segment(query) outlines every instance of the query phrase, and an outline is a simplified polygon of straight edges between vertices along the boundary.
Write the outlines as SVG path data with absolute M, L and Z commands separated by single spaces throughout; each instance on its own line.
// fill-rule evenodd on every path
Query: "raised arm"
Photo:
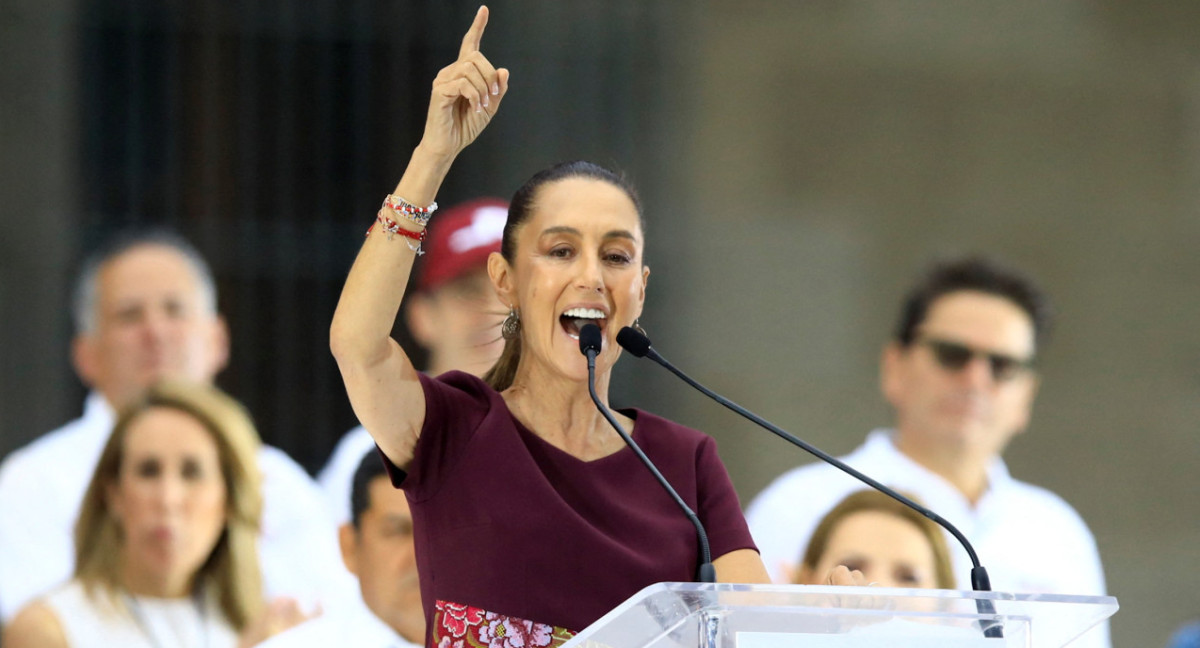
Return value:
M 377 222 L 351 268 L 332 321 L 330 343 L 354 411 L 389 459 L 402 468 L 409 462 L 424 419 L 425 402 L 416 371 L 406 354 L 390 336 L 415 257 L 415 242 L 401 233 L 390 234 Z M 457 155 L 481 133 L 496 113 L 508 87 L 509 71 L 495 68 L 479 50 L 488 17 L 488 8 L 481 6 L 463 41 L 457 61 L 441 70 L 434 81 L 424 134 L 392 196 L 421 208 L 432 204 L 444 178 Z M 421 233 L 424 227 L 385 206 L 379 215 L 407 232 Z

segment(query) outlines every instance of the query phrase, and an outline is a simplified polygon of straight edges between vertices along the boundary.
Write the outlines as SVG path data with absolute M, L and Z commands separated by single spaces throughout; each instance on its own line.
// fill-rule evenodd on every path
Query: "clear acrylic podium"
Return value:
M 854 587 L 680 583 L 661 583 L 645 588 L 574 637 L 564 648 L 773 648 L 796 646 L 806 648 L 1060 648 L 1117 611 L 1116 598 L 1060 595 L 1042 595 L 943 590 Z M 1004 637 L 985 638 L 983 628 L 999 623 Z M 981 614 L 977 600 L 990 601 L 996 612 Z

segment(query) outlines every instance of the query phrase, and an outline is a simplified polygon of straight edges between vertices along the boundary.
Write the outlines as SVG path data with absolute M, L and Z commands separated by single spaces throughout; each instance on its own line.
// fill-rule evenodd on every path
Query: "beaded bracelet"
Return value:
M 423 216 L 403 211 L 392 210 L 397 217 L 407 221 L 415 225 L 423 228 L 428 226 L 430 218 L 429 216 Z
M 438 208 L 436 201 L 426 207 L 418 207 L 395 195 L 391 194 L 384 197 L 383 206 L 399 214 L 402 214 L 409 220 L 419 225 L 426 226 L 433 214 Z
M 397 222 L 383 215 L 382 209 L 377 213 L 376 222 L 382 226 L 382 230 L 388 235 L 388 241 L 392 240 L 394 235 L 398 234 L 406 238 L 406 243 L 410 249 L 419 255 L 423 255 L 422 244 L 426 238 L 427 230 L 414 231 L 401 228 Z M 373 224 L 366 232 L 365 236 L 369 236 L 372 232 L 374 228 Z M 416 245 L 411 241 L 416 241 Z

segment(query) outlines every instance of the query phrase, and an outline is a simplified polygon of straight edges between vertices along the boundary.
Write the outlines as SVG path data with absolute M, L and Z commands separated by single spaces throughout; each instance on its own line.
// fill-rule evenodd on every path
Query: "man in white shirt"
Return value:
M 432 221 L 418 268 L 417 291 L 405 300 L 406 324 L 415 341 L 429 353 L 425 371 L 434 376 L 457 369 L 482 377 L 495 363 L 503 349 L 500 327 L 508 309 L 497 297 L 486 271 L 488 255 L 499 251 L 507 215 L 507 202 L 493 198 L 484 198 L 445 209 Z M 358 426 L 345 434 L 317 478 L 339 523 L 349 519 L 348 503 L 352 477 L 360 459 L 366 451 L 376 446 L 365 428 Z
M 1062 499 L 1046 490 L 1011 478 L 1001 456 L 1008 442 L 1027 427 L 1039 380 L 1033 361 L 1050 328 L 1048 304 L 1039 290 L 1023 275 L 984 259 L 968 258 L 937 264 L 907 296 L 894 339 L 882 352 L 881 390 L 895 411 L 895 428 L 872 431 L 864 444 L 842 460 L 892 488 L 916 494 L 925 504 L 957 527 L 973 543 L 995 591 L 1103 595 L 1105 584 L 1095 540 L 1080 516 Z M 867 486 L 822 462 L 794 469 L 775 480 L 748 506 L 747 519 L 761 554 L 775 582 L 785 582 L 819 520 L 846 495 Z M 964 550 L 954 552 L 959 588 L 970 589 L 970 563 Z M 1106 624 L 1082 636 L 1073 646 L 1109 646 Z
M 357 648 L 415 648 L 424 643 L 425 625 L 414 552 L 412 518 L 404 491 L 393 487 L 375 450 L 371 448 L 361 460 L 352 480 L 350 500 L 351 518 L 339 528 L 339 540 L 345 565 L 358 579 L 364 605 L 328 613 L 293 628 L 260 645 L 260 648 L 323 648 L 336 645 Z
M 0 620 L 9 621 L 27 602 L 70 578 L 74 568 L 73 529 L 82 497 L 115 420 L 115 411 L 139 396 L 154 381 L 169 377 L 209 382 L 226 366 L 229 349 L 228 329 L 217 311 L 215 285 L 209 268 L 197 251 L 179 236 L 164 232 L 137 232 L 120 237 L 89 259 L 80 274 L 73 306 L 76 328 L 71 357 L 80 379 L 92 389 L 80 417 L 18 449 L 0 463 Z M 259 455 L 264 491 L 263 528 L 259 546 L 266 596 L 290 596 L 305 606 L 351 592 L 352 582 L 339 564 L 332 536 L 334 523 L 319 489 L 307 474 L 282 451 L 264 445 Z

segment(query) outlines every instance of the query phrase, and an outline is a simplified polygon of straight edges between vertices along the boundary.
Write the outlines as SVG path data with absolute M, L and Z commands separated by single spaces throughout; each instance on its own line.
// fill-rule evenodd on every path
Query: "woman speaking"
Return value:
M 634 325 L 643 307 L 650 270 L 643 263 L 644 233 L 639 203 L 631 186 L 609 170 L 586 162 L 561 164 L 536 174 L 513 195 L 500 253 L 489 258 L 489 277 L 508 313 L 501 330 L 507 344 L 499 362 L 483 380 L 455 371 L 432 379 L 419 373 L 390 335 L 427 222 L 435 216 L 437 191 L 458 154 L 479 136 L 497 112 L 508 90 L 509 71 L 492 65 L 479 50 L 489 11 L 481 7 L 463 41 L 458 59 L 435 78 L 424 134 L 393 194 L 387 196 L 348 277 L 331 326 L 331 344 L 355 412 L 385 456 L 394 483 L 405 490 L 413 511 L 417 557 L 431 645 L 498 645 L 554 645 L 570 637 L 640 589 L 655 582 L 693 580 L 699 552 L 695 529 L 595 407 L 589 395 L 587 364 L 577 342 L 581 327 L 591 322 L 602 330 L 602 349 L 596 361 L 596 390 L 605 403 L 612 368 L 620 353 L 615 336 L 622 327 Z M 633 408 L 614 414 L 707 527 L 717 579 L 726 582 L 769 582 L 749 534 L 734 491 L 709 436 Z

